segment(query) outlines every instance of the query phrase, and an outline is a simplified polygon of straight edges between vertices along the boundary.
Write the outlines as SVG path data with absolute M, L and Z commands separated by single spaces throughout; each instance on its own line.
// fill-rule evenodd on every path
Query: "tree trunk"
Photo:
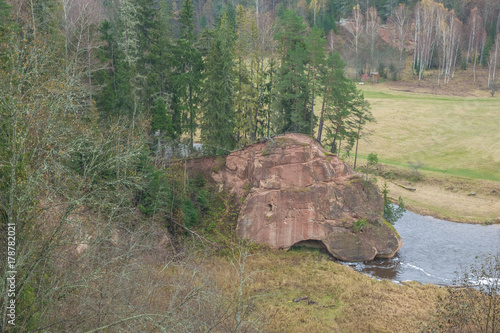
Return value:
M 359 121 L 358 126 L 357 137 L 356 141 L 355 158 L 354 165 L 354 169 L 356 169 L 357 158 L 358 148 L 359 139 L 360 135 L 361 125 L 361 115 Z
M 314 124 L 314 107 L 315 89 L 315 68 L 313 65 L 313 73 L 312 92 L 311 108 L 310 119 L 310 135 L 313 136 Z
M 325 95 L 323 97 L 322 109 L 320 118 L 319 123 L 317 139 L 317 141 L 321 143 L 322 132 L 324 121 L 324 116 L 326 97 L 326 92 Z

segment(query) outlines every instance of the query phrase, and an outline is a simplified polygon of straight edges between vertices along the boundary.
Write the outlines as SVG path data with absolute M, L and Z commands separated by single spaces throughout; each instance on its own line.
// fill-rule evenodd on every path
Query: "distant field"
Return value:
M 382 84 L 360 86 L 371 105 L 377 123 L 368 125 L 373 132 L 367 142 L 360 142 L 359 155 L 363 158 L 372 152 L 377 154 L 381 163 L 407 167 L 409 161 L 416 163 L 420 162 L 425 165 L 424 170 L 472 178 L 500 181 L 500 97 L 459 97 L 412 93 L 391 90 Z

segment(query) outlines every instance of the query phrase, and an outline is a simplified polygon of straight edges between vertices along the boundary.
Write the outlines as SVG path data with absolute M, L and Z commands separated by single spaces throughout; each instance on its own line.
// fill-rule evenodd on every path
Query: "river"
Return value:
M 427 216 L 423 216 L 407 211 L 400 220 L 393 225 L 402 237 L 404 244 L 394 258 L 377 260 L 361 263 L 343 263 L 358 271 L 368 274 L 376 278 L 387 279 L 401 282 L 411 280 L 423 283 L 430 283 L 440 285 L 451 285 L 457 277 L 457 272 L 462 272 L 471 265 L 477 262 L 479 258 L 488 254 L 500 253 L 500 225 L 482 226 L 484 225 L 457 223 L 441 220 Z

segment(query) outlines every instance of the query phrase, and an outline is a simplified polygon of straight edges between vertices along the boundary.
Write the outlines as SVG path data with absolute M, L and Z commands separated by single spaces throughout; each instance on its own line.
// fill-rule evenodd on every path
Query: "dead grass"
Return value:
M 402 197 L 408 209 L 422 215 L 428 215 L 443 219 L 457 222 L 478 223 L 500 223 L 500 183 L 490 181 L 469 179 L 456 177 L 444 177 L 441 175 L 432 175 L 432 173 L 424 172 L 424 180 L 417 182 L 410 182 L 404 179 L 386 180 L 391 197 L 395 198 Z M 404 189 L 396 184 L 404 185 L 417 189 L 413 192 Z
M 421 179 L 416 181 L 412 178 L 414 174 L 406 167 L 380 164 L 377 168 L 377 184 L 380 190 L 385 182 L 389 190 L 389 197 L 395 201 L 400 195 L 403 199 L 407 209 L 418 214 L 431 216 L 442 219 L 457 222 L 489 224 L 500 223 L 500 182 L 448 175 L 442 173 L 423 170 L 419 171 Z M 414 188 L 417 190 L 412 192 L 398 185 L 403 185 L 410 188 Z M 366 160 L 361 160 L 358 165 L 366 164 Z M 348 163 L 352 165 L 352 160 Z
M 255 305 L 255 311 L 264 315 L 267 332 L 418 332 L 422 322 L 428 322 L 434 312 L 438 297 L 445 295 L 445 290 L 436 286 L 413 283 L 398 285 L 386 280 L 378 281 L 328 259 L 326 255 L 316 251 L 293 251 L 285 252 L 264 249 L 262 254 L 249 257 L 246 264 L 247 271 L 257 271 L 253 278 L 253 282 L 248 295 L 261 295 Z M 221 281 L 231 277 L 228 261 L 220 258 L 215 264 Z M 306 296 L 307 300 L 293 302 L 293 299 Z M 309 305 L 308 301 L 314 301 Z
M 402 81 L 360 86 L 371 105 L 377 123 L 368 125 L 373 134 L 365 141 L 360 142 L 358 165 L 366 163 L 363 159 L 370 153 L 377 153 L 380 162 L 397 173 L 396 181 L 418 189 L 414 192 L 410 192 L 392 183 L 394 177 L 386 177 L 392 197 L 402 196 L 410 209 L 418 213 L 459 222 L 490 223 L 500 223 L 500 160 L 500 118 L 498 114 L 500 107 L 500 93 L 492 98 L 486 88 L 486 71 L 478 66 L 476 82 L 473 78 L 472 69 L 465 71 L 458 70 L 453 82 L 438 88 L 436 78 L 430 71 L 418 87 L 416 80 L 407 75 Z M 409 163 L 417 164 L 422 163 L 425 167 L 420 172 L 426 177 L 418 183 L 409 183 Z M 472 192 L 476 192 L 476 196 L 467 196 Z M 384 180 L 379 180 L 379 186 Z
M 368 143 L 364 142 L 359 146 L 359 155 L 366 156 L 371 152 L 377 153 L 381 162 L 407 166 L 409 161 L 422 162 L 428 170 L 481 179 L 500 180 L 500 145 L 496 144 L 500 141 L 500 118 L 498 112 L 500 105 L 500 97 L 490 98 L 435 97 L 419 94 L 393 92 L 382 86 L 364 88 L 367 99 L 372 104 L 372 111 L 378 122 L 367 127 L 374 132 Z

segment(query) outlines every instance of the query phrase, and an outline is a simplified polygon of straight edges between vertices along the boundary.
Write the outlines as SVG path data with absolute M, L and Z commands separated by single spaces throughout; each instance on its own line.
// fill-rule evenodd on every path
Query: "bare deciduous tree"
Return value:
M 419 85 L 423 76 L 424 70 L 429 67 L 436 41 L 436 31 L 435 27 L 436 17 L 436 11 L 438 7 L 438 4 L 431 0 L 423 0 L 416 4 L 415 11 L 415 45 L 413 71 L 418 70 L 418 79 Z
M 376 39 L 379 35 L 380 21 L 376 7 L 371 7 L 367 9 L 366 20 L 366 31 L 370 44 L 370 65 L 372 70 L 375 66 L 374 59 L 375 45 Z
M 351 36 L 351 44 L 354 48 L 355 52 L 356 60 L 358 59 L 359 41 L 360 37 L 363 32 L 363 17 L 359 4 L 353 8 L 352 13 L 352 17 L 345 27 Z
M 500 34 L 497 33 L 496 39 L 490 52 L 490 54 L 488 64 L 488 87 L 490 87 L 492 83 L 495 83 L 496 75 L 496 70 L 497 68 L 499 63 L 499 59 L 498 54 L 500 46 Z
M 400 52 L 399 61 L 399 69 L 402 69 L 402 57 L 404 48 L 404 44 L 407 39 L 407 35 L 409 31 L 409 19 L 410 21 L 409 11 L 405 4 L 400 4 L 394 11 L 392 15 L 390 16 L 389 20 L 389 24 L 392 25 L 397 32 L 397 37 L 399 41 L 399 54 Z
M 485 41 L 486 33 L 483 27 L 483 21 L 481 16 L 477 7 L 475 7 L 471 12 L 467 22 L 467 30 L 469 35 L 468 42 L 467 57 L 467 61 L 473 62 L 474 82 L 476 79 L 476 67 L 478 59 Z
M 371 6 L 366 13 L 366 33 L 370 42 L 370 65 L 373 70 L 375 63 L 375 43 L 379 34 L 380 24 L 380 18 L 378 15 L 377 8 Z

